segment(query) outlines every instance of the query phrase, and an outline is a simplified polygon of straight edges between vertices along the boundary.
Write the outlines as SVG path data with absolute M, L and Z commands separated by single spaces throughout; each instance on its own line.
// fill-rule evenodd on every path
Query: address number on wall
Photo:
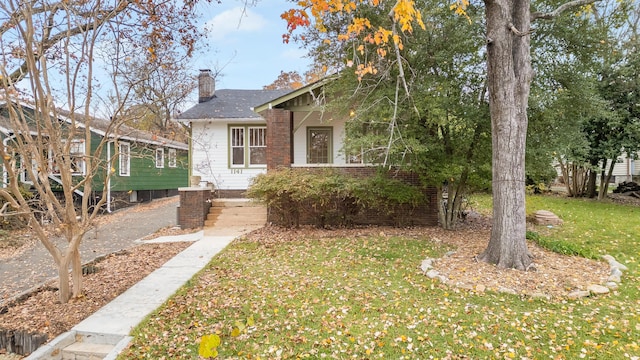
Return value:
M 242 169 L 231 169 L 231 174 L 242 174 Z

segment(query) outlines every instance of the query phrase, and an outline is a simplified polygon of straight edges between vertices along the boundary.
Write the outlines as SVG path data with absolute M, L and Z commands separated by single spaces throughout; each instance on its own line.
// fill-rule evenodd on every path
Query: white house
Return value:
M 199 103 L 181 114 L 176 120 L 190 125 L 191 131 L 190 152 L 191 176 L 201 176 L 201 181 L 213 184 L 221 197 L 239 197 L 247 189 L 253 177 L 266 171 L 268 167 L 287 166 L 346 166 L 346 160 L 340 151 L 345 135 L 345 119 L 335 119 L 322 109 L 324 105 L 323 86 L 327 80 L 317 82 L 295 90 L 215 90 L 214 80 L 210 70 L 201 70 L 199 77 Z M 274 122 L 270 129 L 271 155 L 267 155 L 268 138 L 267 121 Z

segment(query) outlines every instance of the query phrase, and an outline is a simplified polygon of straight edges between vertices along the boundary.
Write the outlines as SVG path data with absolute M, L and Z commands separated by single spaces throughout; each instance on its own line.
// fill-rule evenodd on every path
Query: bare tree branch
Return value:
M 538 19 L 550 20 L 575 7 L 591 4 L 596 2 L 600 0 L 574 0 L 563 4 L 554 10 L 550 12 L 545 13 L 541 12 L 531 12 L 530 19 L 532 22 Z

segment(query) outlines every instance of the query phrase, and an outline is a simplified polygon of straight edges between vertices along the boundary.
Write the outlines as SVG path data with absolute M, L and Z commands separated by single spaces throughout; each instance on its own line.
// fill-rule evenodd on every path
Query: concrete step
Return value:
M 205 220 L 205 226 L 210 227 L 215 225 L 222 226 L 265 225 L 267 218 L 266 208 L 252 202 L 246 201 L 232 201 L 230 206 L 223 207 L 219 206 L 214 207 L 212 206 Z M 230 203 L 226 201 L 219 201 L 217 205 Z M 239 204 L 241 206 L 235 206 Z
M 76 342 L 62 349 L 62 360 L 102 360 L 114 349 L 114 345 L 106 344 L 101 344 L 81 342 Z
M 261 206 L 254 201 L 247 199 L 213 199 L 212 204 L 212 208 L 219 207 L 223 207 L 227 208 L 232 207 L 250 207 Z

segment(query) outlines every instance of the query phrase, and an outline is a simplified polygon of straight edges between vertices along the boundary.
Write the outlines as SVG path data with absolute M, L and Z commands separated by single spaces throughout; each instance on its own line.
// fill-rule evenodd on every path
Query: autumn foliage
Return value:
M 289 10 L 280 16 L 287 22 L 288 32 L 283 35 L 283 41 L 287 43 L 291 40 L 291 36 L 298 28 L 314 26 L 319 32 L 327 33 L 324 21 L 327 16 L 332 14 L 343 13 L 352 15 L 352 20 L 343 33 L 339 34 L 333 39 L 326 39 L 325 41 L 337 41 L 344 42 L 356 39 L 362 43 L 357 50 L 364 56 L 365 48 L 364 44 L 375 45 L 377 56 L 385 57 L 394 49 L 402 50 L 403 46 L 400 33 L 412 33 L 415 26 L 425 29 L 421 14 L 416 8 L 414 0 L 396 0 L 392 1 L 376 0 L 302 0 L 297 2 L 297 8 Z M 373 26 L 368 18 L 359 14 L 359 7 L 372 7 L 389 8 L 389 15 L 392 20 L 392 26 L 389 28 Z M 356 64 L 356 73 L 360 76 L 367 74 L 373 74 L 377 72 L 373 59 Z M 346 64 L 349 68 L 355 65 L 353 61 Z

